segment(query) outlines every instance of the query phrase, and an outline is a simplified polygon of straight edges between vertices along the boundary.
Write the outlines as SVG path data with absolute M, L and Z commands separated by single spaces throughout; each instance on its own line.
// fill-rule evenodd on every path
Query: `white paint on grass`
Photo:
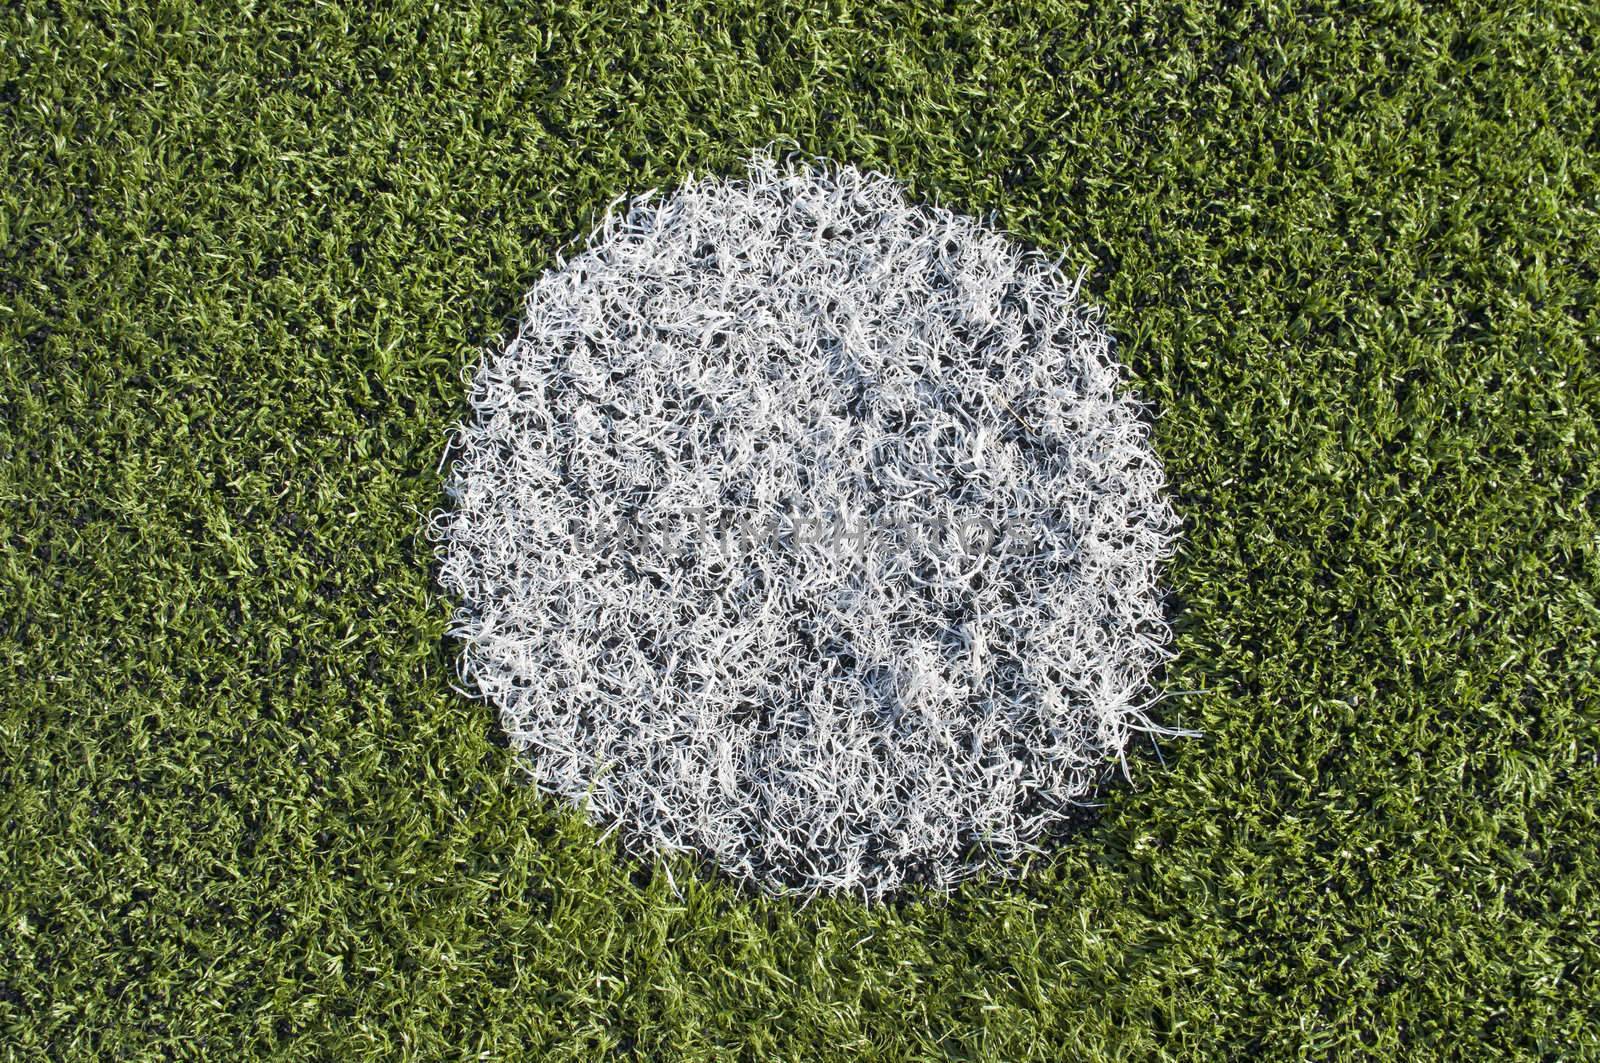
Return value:
M 464 681 L 493 704 L 540 786 L 621 834 L 636 851 L 696 851 L 736 877 L 776 892 L 846 891 L 874 900 L 912 881 L 943 890 L 983 868 L 1004 872 L 1068 816 L 1136 732 L 1151 731 L 1149 682 L 1169 643 L 1156 582 L 1177 528 L 1158 463 L 1098 318 L 1054 264 L 974 219 L 910 203 L 894 180 L 848 168 L 760 157 L 742 179 L 703 179 L 613 210 L 583 251 L 536 282 L 517 337 L 479 366 L 447 479 L 452 508 L 435 518 L 444 586 L 457 598 Z

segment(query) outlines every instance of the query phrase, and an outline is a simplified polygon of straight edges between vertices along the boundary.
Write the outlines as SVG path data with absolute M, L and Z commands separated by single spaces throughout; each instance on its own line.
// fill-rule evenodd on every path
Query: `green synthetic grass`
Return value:
M 1596 5 L 1235 12 L 1208 6 L 779 3 L 404 7 L 369 16 L 325 6 L 16 3 L 0 20 L 0 1043 L 6 1058 L 994 1059 L 1596 1056 L 1599 916 L 1600 450 Z M 485 707 L 458 696 L 421 520 L 440 500 L 436 468 L 448 426 L 465 412 L 461 373 L 518 310 L 521 291 L 616 195 L 737 166 L 750 149 L 774 139 L 897 175 L 924 197 L 983 214 L 1085 268 L 1141 393 L 1160 408 L 1155 434 L 1188 526 L 1171 578 L 1179 637 L 1164 719 L 1205 730 L 1135 764 L 1137 782 L 1024 880 L 881 908 L 750 899 L 682 862 L 652 870 L 523 786 Z

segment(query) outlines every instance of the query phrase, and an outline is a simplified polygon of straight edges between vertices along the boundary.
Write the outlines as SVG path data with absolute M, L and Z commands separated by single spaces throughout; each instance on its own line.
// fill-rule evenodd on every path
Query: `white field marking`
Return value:
M 1150 720 L 1152 672 L 1170 651 L 1157 583 L 1177 530 L 1159 465 L 1097 313 L 1079 301 L 1079 279 L 978 220 L 908 202 L 899 184 L 878 173 L 758 154 L 742 179 L 693 179 L 669 194 L 616 202 L 586 246 L 536 281 L 516 337 L 487 356 L 470 380 L 471 417 L 452 434 L 448 510 L 432 518 L 444 586 L 456 599 L 463 685 L 493 704 L 540 787 L 586 812 L 638 853 L 696 852 L 761 889 L 804 896 L 833 891 L 876 900 L 914 881 L 945 891 L 982 870 L 1007 873 L 1092 790 L 1135 733 L 1174 734 Z M 747 529 L 796 513 L 822 529 L 816 536 L 702 533 L 688 514 L 714 514 Z M 976 521 L 1004 531 L 993 543 L 968 534 Z

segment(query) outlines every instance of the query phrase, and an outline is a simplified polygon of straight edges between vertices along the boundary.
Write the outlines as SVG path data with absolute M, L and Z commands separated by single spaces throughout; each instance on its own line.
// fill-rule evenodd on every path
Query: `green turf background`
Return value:
M 1598 1042 L 1600 575 L 1596 4 L 1227 10 L 1213 6 L 774 2 L 403 6 L 368 15 L 324 5 L 16 3 L 0 14 L 0 1047 L 5 1058 L 991 1059 L 1594 1056 Z M 776 138 L 899 175 L 924 197 L 985 215 L 1086 268 L 1141 393 L 1160 407 L 1156 438 L 1187 519 L 1187 544 L 1171 571 L 1180 649 L 1165 717 L 1207 732 L 1141 759 L 1098 823 L 1016 885 L 978 885 L 947 901 L 880 908 L 748 899 L 675 863 L 672 884 L 524 788 L 483 707 L 457 695 L 421 520 L 440 500 L 435 469 L 448 426 L 465 412 L 462 373 L 518 309 L 521 291 L 616 195 L 736 166 L 750 149 Z

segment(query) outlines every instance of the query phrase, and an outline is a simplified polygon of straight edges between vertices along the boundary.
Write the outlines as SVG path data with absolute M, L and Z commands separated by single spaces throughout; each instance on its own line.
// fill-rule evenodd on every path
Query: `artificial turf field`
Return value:
M 1206 6 L 778 3 L 398 7 L 367 15 L 323 5 L 11 4 L 0 25 L 0 1052 L 7 1058 L 923 1059 L 1596 1057 L 1600 1052 L 1600 761 L 1600 505 L 1596 4 L 1240 10 Z M 773 140 L 898 175 L 922 197 L 985 216 L 1086 270 L 1137 390 L 1159 410 L 1153 434 L 1187 525 L 1169 576 L 1177 643 L 1161 717 L 1205 732 L 1139 755 L 1098 815 L 1019 880 L 882 906 L 753 898 L 682 860 L 652 868 L 527 788 L 485 706 L 459 696 L 422 520 L 442 502 L 437 468 L 448 428 L 466 412 L 462 374 L 519 312 L 521 292 L 618 195 L 738 167 L 750 150 Z

